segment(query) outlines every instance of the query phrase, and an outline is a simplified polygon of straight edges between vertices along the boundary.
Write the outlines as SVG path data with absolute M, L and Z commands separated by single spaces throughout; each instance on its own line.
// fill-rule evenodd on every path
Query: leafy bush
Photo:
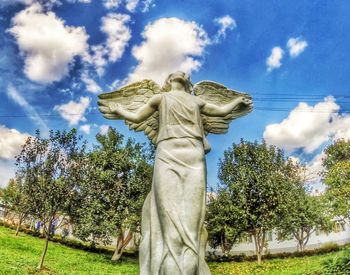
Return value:
M 318 248 L 311 250 L 306 250 L 302 252 L 297 251 L 295 252 L 284 252 L 271 254 L 267 254 L 262 256 L 263 259 L 282 259 L 287 258 L 300 257 L 318 255 L 325 254 L 331 252 L 337 251 L 348 245 L 342 246 L 337 245 L 339 244 L 333 243 L 327 243 L 322 246 Z M 207 260 L 211 262 L 233 262 L 252 261 L 256 261 L 256 256 L 254 255 L 248 256 L 244 254 L 234 255 L 216 255 L 215 253 L 211 253 L 207 256 Z
M 349 249 L 344 251 L 344 252 L 341 256 L 330 259 L 322 263 L 322 269 L 320 273 L 320 274 L 325 275 L 346 275 L 350 274 L 350 251 Z
M 325 251 L 329 250 L 331 253 L 331 251 L 335 251 L 338 247 L 339 249 L 339 245 L 336 243 L 332 242 L 329 242 L 325 243 L 321 245 L 321 249 Z

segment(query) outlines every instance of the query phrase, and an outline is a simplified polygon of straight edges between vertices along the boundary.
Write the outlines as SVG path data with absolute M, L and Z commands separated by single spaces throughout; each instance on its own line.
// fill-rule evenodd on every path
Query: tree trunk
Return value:
M 298 240 L 298 250 L 299 252 L 303 252 L 304 250 L 303 240 Z
M 43 249 L 39 264 L 37 268 L 39 270 L 41 270 L 43 267 L 44 260 L 47 252 L 49 239 L 50 234 L 48 229 L 48 232 L 46 232 L 45 243 L 44 249 Z M 51 220 L 49 223 L 49 228 L 51 227 Z
M 128 230 L 128 232 L 125 238 L 124 237 L 124 231 L 120 229 L 120 233 L 118 237 L 117 242 L 116 248 L 113 255 L 111 259 L 113 261 L 118 261 L 121 257 L 123 253 L 124 248 L 126 247 L 132 238 L 132 234 L 131 230 Z
M 265 242 L 265 230 L 261 229 L 258 229 L 257 231 L 256 229 L 253 235 L 255 244 L 257 260 L 258 264 L 261 264 L 262 254 Z
M 304 252 L 306 246 L 308 242 L 310 235 L 313 232 L 310 230 L 306 229 L 305 231 L 302 229 L 299 230 L 301 231 L 297 230 L 299 231 L 295 234 L 294 235 L 298 242 L 297 251 Z
M 22 221 L 21 217 L 18 222 L 15 234 L 15 236 L 18 236 L 19 231 Z
M 257 252 L 257 260 L 258 264 L 261 264 L 261 252 L 259 252 L 261 251 Z

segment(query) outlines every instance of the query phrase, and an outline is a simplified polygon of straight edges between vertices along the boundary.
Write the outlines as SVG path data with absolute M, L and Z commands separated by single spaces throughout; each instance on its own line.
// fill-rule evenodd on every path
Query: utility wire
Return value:
M 342 110 L 341 112 L 337 111 L 327 111 L 317 110 L 311 109 L 313 110 L 307 109 L 301 109 L 295 110 L 297 109 L 291 110 L 290 108 L 262 107 L 256 106 L 258 107 L 253 107 L 253 111 L 255 110 L 259 111 L 263 111 L 284 112 L 292 112 L 290 111 L 296 112 L 317 113 L 323 113 L 327 114 L 332 113 L 336 114 L 341 113 L 341 114 L 346 113 L 350 113 L 350 109 L 348 110 Z M 42 117 L 62 117 L 58 114 L 39 114 L 34 116 L 32 115 L 5 115 L 7 114 L 1 115 L 0 113 L 0 118 L 25 118 L 25 117 L 29 118 Z M 99 112 L 92 112 L 84 114 L 84 116 L 89 115 L 103 115 Z M 70 116 L 82 115 L 83 114 L 71 113 Z

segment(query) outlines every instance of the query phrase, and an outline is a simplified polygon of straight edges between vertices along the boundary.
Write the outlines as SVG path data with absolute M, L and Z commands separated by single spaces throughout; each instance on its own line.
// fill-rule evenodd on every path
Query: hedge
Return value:
M 300 257 L 318 255 L 324 254 L 341 250 L 346 247 L 349 247 L 349 244 L 341 245 L 341 246 L 335 243 L 325 243 L 322 247 L 311 250 L 306 250 L 302 252 L 286 252 L 270 254 L 270 253 L 262 256 L 262 259 L 280 259 L 296 257 Z M 53 235 L 55 236 L 50 237 L 50 241 L 59 243 L 66 246 L 86 251 L 97 253 L 102 253 L 112 255 L 113 251 L 107 248 L 103 247 L 97 247 L 94 245 L 77 240 L 64 238 L 58 235 Z M 252 261 L 256 261 L 256 255 L 248 256 L 244 254 L 234 255 L 217 255 L 214 253 L 209 253 L 207 260 L 211 262 L 235 262 Z M 41 238 L 45 237 L 44 235 L 36 231 L 29 229 L 28 226 L 24 227 L 23 226 L 18 230 L 26 234 Z M 131 258 L 137 257 L 138 253 L 137 251 L 125 251 L 124 255 Z M 0 220 L 0 226 L 4 226 L 15 230 L 16 226 L 6 223 Z

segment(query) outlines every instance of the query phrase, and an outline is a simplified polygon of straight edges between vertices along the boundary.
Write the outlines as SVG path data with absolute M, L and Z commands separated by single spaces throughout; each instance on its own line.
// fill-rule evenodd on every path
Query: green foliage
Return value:
M 75 207 L 71 209 L 70 215 L 74 224 L 74 234 L 85 241 L 110 243 L 113 236 L 120 236 L 124 239 L 124 230 L 130 230 L 133 232 L 139 231 L 142 205 L 145 198 L 150 189 L 152 178 L 152 166 L 150 162 L 149 154 L 140 143 L 136 143 L 129 139 L 124 143 L 123 136 L 116 132 L 114 128 L 110 128 L 106 135 L 97 134 L 96 138 L 98 143 L 88 157 L 88 168 L 85 181 L 79 182 L 79 193 L 75 200 Z
M 30 214 L 46 224 L 52 221 L 58 213 L 67 213 L 70 207 L 70 203 L 76 195 L 76 182 L 80 181 L 84 176 L 84 167 L 85 145 L 79 146 L 79 140 L 75 128 L 68 132 L 64 131 L 51 131 L 48 138 L 41 138 L 39 131 L 34 138 L 29 138 L 24 145 L 22 150 L 16 161 L 17 169 L 17 179 L 21 186 L 21 193 L 26 199 L 26 206 Z
M 350 212 L 350 161 L 342 161 L 333 165 L 329 170 L 325 178 L 324 182 L 327 186 L 327 190 L 326 195 L 334 212 L 334 215 L 340 216 L 348 218 L 350 217 L 349 210 Z
M 350 218 L 350 148 L 350 141 L 339 140 L 330 146 L 325 150 L 326 156 L 323 162 L 324 168 L 327 170 L 324 174 L 324 182 L 327 186 L 326 192 L 326 196 L 335 216 L 340 216 L 346 218 Z
M 231 200 L 230 194 L 223 189 L 219 191 L 217 196 L 212 196 L 209 201 L 207 207 L 206 223 L 206 227 L 208 231 L 208 237 L 209 243 L 212 248 L 220 247 L 225 256 L 226 254 L 227 256 L 233 245 L 239 238 L 245 228 L 244 211 L 236 206 Z
M 322 269 L 320 273 L 323 275 L 346 275 L 350 274 L 350 250 L 347 250 L 343 252 L 343 254 L 333 258 L 327 260 L 322 263 Z
M 320 248 L 316 248 L 311 250 L 300 251 L 290 252 L 283 252 L 270 254 L 270 253 L 262 256 L 263 259 L 282 259 L 298 257 L 298 258 L 302 257 L 326 254 L 332 252 L 338 251 L 343 248 L 335 243 L 327 243 L 326 245 L 322 245 Z M 250 262 L 256 260 L 256 257 L 254 255 L 248 256 L 243 253 L 238 255 L 217 255 L 212 253 L 207 257 L 209 261 L 214 262 L 241 262 L 246 261 Z
M 10 179 L 8 185 L 3 189 L 2 190 L 2 201 L 11 211 L 16 213 L 18 217 L 18 225 L 20 226 L 22 222 L 22 221 L 28 214 L 29 213 L 28 208 L 28 203 L 27 198 L 28 198 L 22 191 L 22 186 L 19 182 L 14 179 Z
M 286 160 L 282 151 L 275 147 L 266 145 L 266 143 L 250 142 L 241 140 L 240 144 L 233 144 L 233 146 L 224 152 L 224 157 L 219 164 L 219 177 L 221 184 L 221 188 L 226 190 L 230 197 L 229 202 L 242 212 L 242 217 L 245 221 L 245 231 L 253 236 L 256 246 L 256 251 L 259 261 L 263 250 L 266 245 L 266 234 L 277 226 L 282 216 L 285 212 L 286 204 L 286 200 L 289 188 L 288 181 L 288 168 Z
M 304 167 L 297 163 L 290 161 L 288 163 L 289 171 L 289 175 L 288 179 L 289 187 L 287 199 L 285 201 L 286 205 L 283 217 L 278 224 L 277 229 L 279 232 L 280 239 L 289 239 L 294 237 L 298 242 L 298 250 L 303 251 L 309 240 L 310 235 L 318 228 L 330 232 L 332 225 L 331 219 L 322 197 L 314 197 L 310 196 L 307 189 L 306 180 L 303 176 L 304 174 Z
M 333 167 L 336 163 L 344 161 L 350 162 L 350 140 L 340 139 L 338 140 L 337 140 L 331 145 L 327 148 L 325 150 L 325 157 L 323 160 L 323 166 L 326 170 L 327 171 Z
M 6 187 L 2 189 L 1 194 L 2 192 L 2 199 L 3 203 L 13 211 L 16 211 L 16 208 L 22 206 L 23 197 L 20 191 L 20 187 L 18 183 L 13 179 L 10 179 L 7 186 Z
M 73 199 L 77 194 L 76 183 L 82 180 L 85 174 L 85 144 L 79 145 L 80 140 L 75 129 L 68 131 L 50 131 L 48 139 L 41 137 L 39 130 L 34 138 L 28 138 L 16 160 L 17 169 L 16 174 L 16 180 L 20 186 L 21 195 L 25 198 L 25 205 L 27 213 L 44 223 L 44 233 L 47 239 L 38 268 L 41 270 L 47 249 L 47 243 L 50 233 L 50 228 L 54 220 L 58 214 L 63 215 L 69 212 Z

